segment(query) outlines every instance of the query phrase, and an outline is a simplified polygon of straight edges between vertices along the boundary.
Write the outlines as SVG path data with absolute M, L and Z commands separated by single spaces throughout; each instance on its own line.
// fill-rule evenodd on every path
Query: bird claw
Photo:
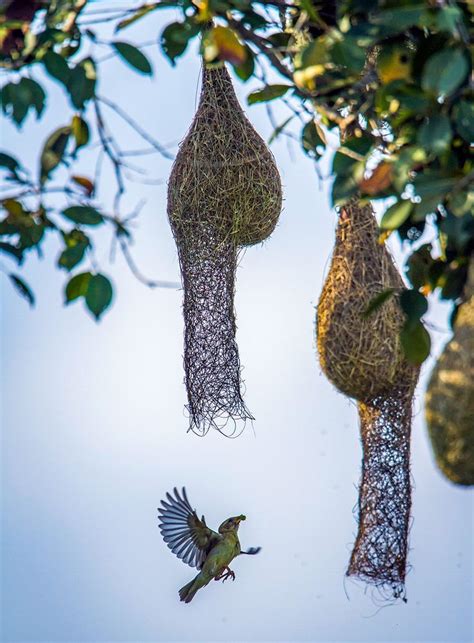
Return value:
M 235 572 L 234 572 L 228 568 L 224 568 L 228 571 L 223 571 L 217 576 L 213 579 L 217 581 L 222 580 L 222 582 L 225 582 L 228 578 L 232 578 L 233 581 L 235 581 Z
M 232 581 L 235 581 L 235 572 L 231 571 L 233 570 L 228 570 L 226 574 L 223 576 L 222 581 L 223 582 L 225 582 L 228 578 L 232 578 Z

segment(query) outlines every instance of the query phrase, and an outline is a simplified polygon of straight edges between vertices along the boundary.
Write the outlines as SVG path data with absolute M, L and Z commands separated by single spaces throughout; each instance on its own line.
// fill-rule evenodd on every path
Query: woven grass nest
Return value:
M 410 468 L 410 443 L 412 403 L 419 370 L 404 359 L 399 336 L 404 317 L 396 296 L 392 297 L 367 318 L 364 313 L 373 297 L 388 288 L 401 289 L 403 282 L 386 247 L 378 242 L 379 232 L 372 208 L 354 198 L 340 210 L 333 257 L 317 308 L 317 343 L 321 367 L 331 382 L 344 394 L 357 400 L 363 456 L 358 506 L 358 531 L 347 573 L 372 584 L 396 598 L 403 597 L 407 562 L 408 533 L 411 503 Z
M 245 116 L 237 100 L 229 74 L 224 66 L 209 68 L 204 66 L 200 102 L 190 129 L 182 143 L 172 169 L 168 187 L 168 216 L 178 250 L 184 289 L 185 348 L 184 353 L 185 379 L 191 430 L 203 436 L 211 426 L 228 435 L 236 435 L 252 416 L 243 402 L 240 363 L 235 336 L 236 328 L 234 308 L 235 276 L 239 249 L 265 240 L 275 228 L 281 211 L 282 199 L 281 181 L 273 155 Z
M 394 297 L 369 316 L 363 317 L 369 303 L 376 295 L 389 288 L 401 289 L 404 284 L 386 247 L 378 242 L 379 230 L 370 204 L 364 205 L 354 199 L 341 209 L 336 235 L 336 240 L 330 267 L 318 304 L 317 317 L 317 343 L 320 363 L 323 371 L 336 388 L 348 396 L 360 400 L 365 400 L 391 389 L 401 376 L 401 372 L 411 371 L 404 358 L 399 335 L 405 317 Z
M 425 404 L 426 421 L 432 446 L 438 466 L 447 478 L 458 485 L 474 485 L 474 261 L 472 259 L 465 291 L 464 302 L 460 307 L 457 315 L 453 337 L 447 344 L 434 368 L 426 391 Z

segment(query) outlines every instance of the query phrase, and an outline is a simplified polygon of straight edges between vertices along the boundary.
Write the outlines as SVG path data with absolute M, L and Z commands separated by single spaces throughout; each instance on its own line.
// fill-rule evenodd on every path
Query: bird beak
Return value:
M 246 520 L 246 516 L 245 515 L 241 515 L 236 518 L 236 519 L 239 524 L 242 521 Z

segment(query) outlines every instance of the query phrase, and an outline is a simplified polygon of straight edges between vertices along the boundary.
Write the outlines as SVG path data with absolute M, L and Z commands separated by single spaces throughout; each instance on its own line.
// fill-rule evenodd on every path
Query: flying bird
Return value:
M 168 493 L 158 509 L 159 515 L 159 527 L 164 540 L 173 553 L 191 567 L 195 567 L 200 571 L 195 578 L 179 590 L 180 600 L 189 603 L 193 598 L 197 591 L 208 584 L 212 579 L 225 581 L 229 578 L 235 579 L 235 573 L 228 567 L 232 560 L 240 554 L 254 555 L 260 552 L 260 547 L 251 548 L 242 552 L 237 533 L 241 522 L 247 518 L 243 515 L 229 518 L 222 523 L 217 533 L 208 527 L 203 516 L 199 519 L 197 513 L 192 508 L 187 497 L 184 486 L 181 493 L 174 487 L 174 496 Z

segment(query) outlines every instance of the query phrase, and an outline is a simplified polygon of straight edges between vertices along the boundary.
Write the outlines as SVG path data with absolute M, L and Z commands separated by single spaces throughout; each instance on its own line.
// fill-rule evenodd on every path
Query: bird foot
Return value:
M 224 582 L 231 577 L 234 582 L 235 580 L 235 572 L 234 572 L 228 567 L 226 567 L 220 574 L 215 577 L 215 581 L 222 580 L 222 582 Z
M 235 581 L 235 572 L 231 571 L 233 570 L 228 569 L 227 573 L 223 576 L 222 581 L 223 582 L 225 582 L 228 578 L 232 578 L 232 581 Z

